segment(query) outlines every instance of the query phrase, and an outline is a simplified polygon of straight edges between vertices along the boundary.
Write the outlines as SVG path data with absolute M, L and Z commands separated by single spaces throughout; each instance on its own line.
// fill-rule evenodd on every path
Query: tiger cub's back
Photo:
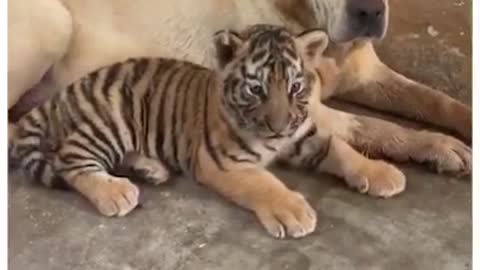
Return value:
M 180 160 L 184 159 L 192 145 L 197 143 L 180 135 L 195 131 L 200 122 L 188 116 L 201 114 L 201 105 L 199 97 L 213 80 L 213 72 L 200 66 L 179 60 L 159 58 L 136 58 L 112 65 L 93 72 L 72 84 L 45 104 L 31 111 L 19 121 L 17 135 L 13 143 L 12 151 L 13 157 L 20 160 L 21 164 L 33 178 L 41 179 L 44 184 L 51 186 L 58 182 L 52 166 L 55 158 L 60 160 L 57 170 L 67 174 L 69 169 L 79 168 L 69 168 L 70 160 L 75 159 L 75 163 L 79 163 L 79 159 L 84 159 L 84 164 L 91 160 L 95 160 L 107 170 L 112 170 L 123 158 L 126 153 L 134 151 L 163 160 L 173 169 L 181 169 Z

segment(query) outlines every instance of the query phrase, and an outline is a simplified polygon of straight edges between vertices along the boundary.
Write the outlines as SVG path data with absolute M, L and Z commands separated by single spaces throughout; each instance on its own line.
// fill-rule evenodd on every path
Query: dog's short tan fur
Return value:
M 456 132 L 466 139 L 471 139 L 471 109 L 440 92 L 406 78 L 390 69 L 379 60 L 370 41 L 364 38 L 342 40 L 347 30 L 345 17 L 347 0 L 202 0 L 202 8 L 191 8 L 199 4 L 196 0 L 181 0 L 177 1 L 157 0 L 130 1 L 124 0 L 53 0 L 47 1 L 17 0 L 9 3 L 9 108 L 13 107 L 22 95 L 32 88 L 38 93 L 54 92 L 96 68 L 134 56 L 159 56 L 181 58 L 212 67 L 214 63 L 213 50 L 209 41 L 214 32 L 223 28 L 241 29 L 247 25 L 255 23 L 267 23 L 283 25 L 295 31 L 316 27 L 325 29 L 334 41 L 326 53 L 329 58 L 318 64 L 319 74 L 331 81 L 331 87 L 326 86 L 322 95 L 323 99 L 336 96 L 346 100 L 440 126 Z M 326 107 L 318 103 L 313 117 L 316 123 L 329 128 L 330 132 L 360 151 L 400 161 L 409 160 L 432 163 L 435 170 L 457 173 L 469 173 L 471 169 L 471 155 L 470 148 L 455 138 L 441 134 L 404 128 L 382 120 L 350 114 Z M 387 7 L 386 18 L 388 22 L 388 0 L 377 0 L 384 2 Z M 325 63 L 330 68 L 321 68 Z

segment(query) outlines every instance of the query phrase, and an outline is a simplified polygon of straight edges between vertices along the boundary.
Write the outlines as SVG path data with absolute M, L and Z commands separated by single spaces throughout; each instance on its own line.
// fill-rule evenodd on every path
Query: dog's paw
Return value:
M 380 160 L 372 160 L 352 174 L 347 176 L 345 180 L 349 186 L 356 188 L 359 192 L 368 194 L 372 196 L 387 198 L 400 193 L 405 190 L 406 184 L 406 176 L 398 169 L 392 165 Z
M 91 199 L 101 214 L 108 216 L 124 216 L 134 209 L 138 205 L 139 193 L 138 187 L 131 183 L 127 178 L 112 177 L 97 186 L 94 195 Z
M 472 153 L 471 148 L 459 140 L 453 137 L 437 133 L 426 133 L 421 142 L 418 148 L 414 150 L 414 157 L 418 162 L 429 163 L 437 172 L 461 175 L 467 175 L 471 173 L 472 167 Z
M 256 209 L 256 213 L 260 221 L 271 235 L 277 238 L 283 238 L 287 235 L 296 238 L 303 237 L 313 232 L 316 226 L 317 218 L 314 210 L 300 193 L 289 191 L 269 202 L 265 203 Z

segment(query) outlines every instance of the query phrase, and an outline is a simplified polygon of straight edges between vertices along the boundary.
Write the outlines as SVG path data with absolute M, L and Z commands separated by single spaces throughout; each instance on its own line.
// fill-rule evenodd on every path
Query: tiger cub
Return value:
M 219 67 L 216 72 L 191 63 L 171 59 L 155 58 L 131 59 L 93 72 L 73 84 L 45 104 L 35 109 L 20 120 L 11 152 L 30 176 L 51 187 L 64 184 L 78 191 L 96 206 L 100 213 L 107 216 L 124 216 L 138 205 L 139 189 L 127 178 L 143 178 L 155 184 L 166 182 L 171 173 L 182 173 L 215 190 L 239 205 L 253 211 L 270 234 L 281 239 L 287 235 L 300 238 L 314 231 L 316 224 L 316 213 L 302 195 L 289 189 L 264 167 L 274 160 L 280 159 L 297 165 L 336 173 L 337 168 L 354 168 L 355 157 L 347 156 L 343 148 L 346 144 L 328 135 L 323 136 L 308 116 L 308 104 L 312 98 L 319 100 L 320 77 L 310 69 L 320 58 L 328 43 L 327 35 L 318 29 L 295 35 L 281 27 L 257 25 L 240 34 L 225 29 L 215 34 L 214 42 L 218 57 Z M 358 176 L 358 188 L 368 188 Z

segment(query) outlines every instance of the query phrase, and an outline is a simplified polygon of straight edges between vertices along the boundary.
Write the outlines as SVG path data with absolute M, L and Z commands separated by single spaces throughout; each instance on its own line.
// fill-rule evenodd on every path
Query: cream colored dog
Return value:
M 321 99 L 338 96 L 345 100 L 440 126 L 456 132 L 467 140 L 471 138 L 471 109 L 440 92 L 402 76 L 389 68 L 378 59 L 370 40 L 374 38 L 383 38 L 388 24 L 388 0 L 178 0 L 174 1 L 162 0 L 17 0 L 9 2 L 9 60 L 8 72 L 9 86 L 8 99 L 10 118 L 14 119 L 18 111 L 26 111 L 46 97 L 89 72 L 102 66 L 136 56 L 159 56 L 181 58 L 211 67 L 215 64 L 211 38 L 216 31 L 227 28 L 238 30 L 255 23 L 281 24 L 295 31 L 318 27 L 327 31 L 332 42 L 327 51 L 325 59 L 318 66 L 318 72 L 324 80 Z M 346 113 L 324 106 L 319 101 L 312 111 L 316 123 L 321 129 L 325 129 L 349 144 L 330 151 L 340 151 L 355 163 L 365 163 L 366 171 L 370 171 L 371 181 L 384 181 L 385 188 L 392 188 L 401 178 L 389 179 L 392 166 L 385 166 L 381 169 L 370 167 L 368 159 L 359 154 L 354 148 L 372 156 L 385 157 L 398 161 L 430 162 L 438 172 L 469 173 L 471 169 L 471 148 L 455 138 L 437 133 L 407 129 L 383 120 Z M 390 194 L 402 191 L 403 187 Z

